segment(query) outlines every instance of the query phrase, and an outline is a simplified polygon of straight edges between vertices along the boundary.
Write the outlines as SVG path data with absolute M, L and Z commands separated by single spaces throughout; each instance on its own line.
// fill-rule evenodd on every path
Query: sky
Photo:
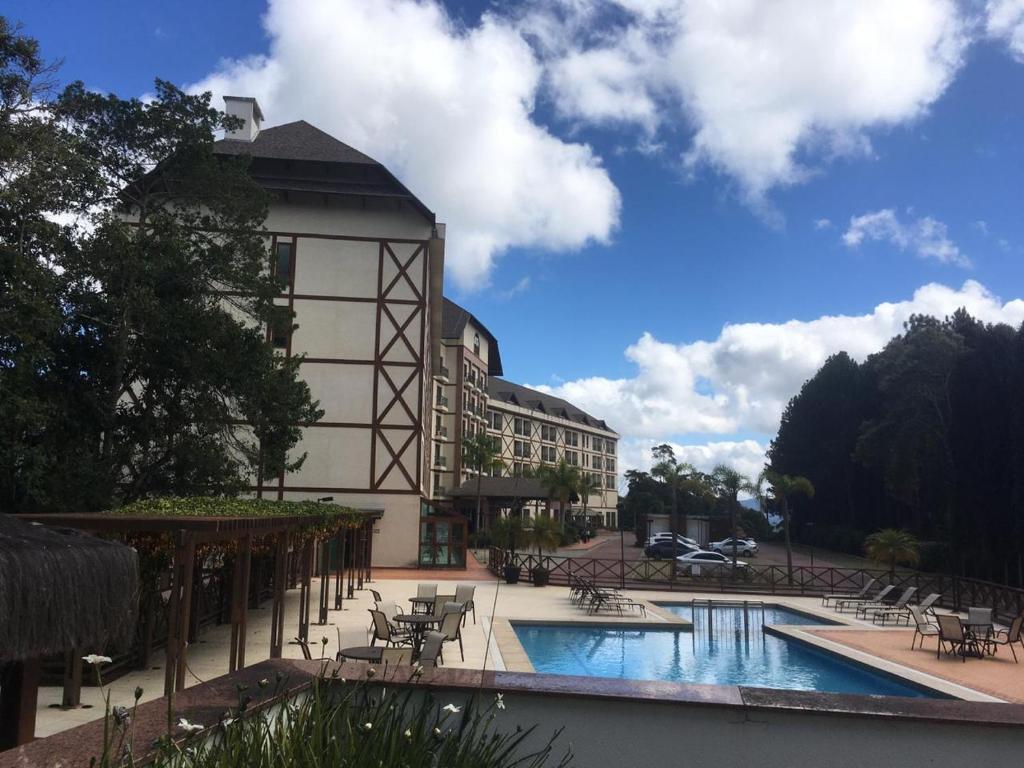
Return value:
M 651 445 L 670 441 L 682 458 L 707 471 L 719 461 L 756 476 L 785 404 L 829 355 L 844 349 L 860 361 L 883 346 L 915 311 L 944 316 L 962 306 L 988 322 L 1024 323 L 1024 0 L 815 0 L 734 0 L 715 4 L 682 0 L 525 0 L 516 4 L 450 0 L 294 0 L 201 2 L 8 0 L 4 12 L 40 41 L 44 57 L 63 60 L 61 77 L 127 97 L 146 95 L 157 76 L 195 91 L 258 97 L 268 126 L 303 118 L 383 162 L 447 224 L 445 293 L 475 313 L 499 339 L 507 378 L 556 393 L 605 420 L 622 435 L 619 468 L 646 467 Z

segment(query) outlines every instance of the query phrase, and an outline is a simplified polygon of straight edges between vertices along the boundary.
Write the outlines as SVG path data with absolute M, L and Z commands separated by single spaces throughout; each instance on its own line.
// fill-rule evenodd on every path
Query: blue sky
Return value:
M 753 472 L 785 402 L 830 352 L 844 348 L 861 357 L 879 347 L 911 311 L 948 311 L 963 303 L 990 321 L 1024 320 L 1024 194 L 1024 49 L 1024 7 L 1018 2 L 821 3 L 821 20 L 798 2 L 755 8 L 740 1 L 727 19 L 676 0 L 595 0 L 590 4 L 524 3 L 513 14 L 472 2 L 288 3 L 249 2 L 95 3 L 8 0 L 5 12 L 41 42 L 46 57 L 63 59 L 62 77 L 127 96 L 144 94 L 157 76 L 183 85 L 253 91 L 272 125 L 302 116 L 390 165 L 449 225 L 449 294 L 475 312 L 498 335 L 508 377 L 551 388 L 605 418 L 622 432 L 625 464 L 643 464 L 643 449 L 668 439 L 699 466 L 723 459 Z M 379 125 L 358 114 L 378 93 L 387 120 Z M 840 58 L 848 28 L 877 30 Z M 748 61 L 754 55 L 777 71 L 765 79 Z M 405 110 L 423 94 L 424 101 L 413 120 Z

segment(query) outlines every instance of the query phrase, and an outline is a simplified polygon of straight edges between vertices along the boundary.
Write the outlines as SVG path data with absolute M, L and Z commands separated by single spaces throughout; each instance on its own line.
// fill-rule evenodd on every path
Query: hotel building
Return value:
M 372 540 L 373 561 L 378 565 L 409 566 L 421 558 L 422 517 L 445 497 L 444 488 L 465 475 L 454 447 L 464 437 L 498 423 L 495 413 L 509 422 L 537 409 L 528 402 L 501 396 L 512 386 L 491 377 L 502 372 L 496 339 L 462 309 L 463 321 L 445 308 L 459 309 L 442 298 L 445 230 L 432 211 L 381 164 L 302 120 L 262 130 L 263 115 L 254 98 L 225 97 L 226 111 L 244 123 L 215 144 L 216 153 L 251 157 L 250 174 L 273 196 L 266 224 L 272 268 L 285 286 L 277 303 L 294 312 L 294 331 L 287 324 L 267 330 L 268 339 L 284 356 L 304 356 L 299 370 L 325 415 L 305 430 L 292 455 L 307 455 L 298 471 L 272 478 L 253 479 L 252 493 L 263 498 L 310 500 L 330 496 L 334 503 L 383 513 Z M 536 464 L 569 448 L 583 470 L 593 466 L 591 456 L 592 434 L 611 441 L 611 455 L 599 450 L 603 482 L 614 485 L 614 432 L 566 403 L 552 418 L 562 426 L 557 440 L 545 441 L 540 432 L 542 411 L 532 418 L 530 454 L 517 462 Z M 589 502 L 604 514 L 615 509 L 614 487 Z

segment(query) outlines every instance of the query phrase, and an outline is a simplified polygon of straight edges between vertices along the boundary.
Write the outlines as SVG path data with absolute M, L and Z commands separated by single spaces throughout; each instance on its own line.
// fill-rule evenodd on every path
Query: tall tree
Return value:
M 496 438 L 492 438 L 484 432 L 479 432 L 472 437 L 464 438 L 462 446 L 463 458 L 463 464 L 477 472 L 476 480 L 475 531 L 482 531 L 482 479 L 485 473 L 501 465 Z
M 577 483 L 577 491 L 582 504 L 582 514 L 586 522 L 589 501 L 591 494 L 598 493 L 602 487 L 599 476 L 586 472 L 581 473 Z
M 662 444 L 652 449 L 652 456 L 655 462 L 650 474 L 662 481 L 668 490 L 670 515 L 670 525 L 672 536 L 672 556 L 673 564 L 678 554 L 679 518 L 679 508 L 684 509 L 682 524 L 683 536 L 687 529 L 686 505 L 680 506 L 680 494 L 701 495 L 708 491 L 692 465 L 678 461 L 671 446 L 667 444 Z M 673 577 L 675 572 L 674 567 L 672 571 Z
M 792 558 L 791 525 L 789 507 L 790 499 L 795 496 L 813 497 L 815 492 L 814 487 L 806 477 L 785 475 L 767 467 L 762 473 L 758 481 L 758 486 L 762 486 L 766 482 L 769 487 L 769 492 L 783 519 L 787 561 L 787 579 L 792 584 Z
M 281 288 L 268 271 L 269 256 L 263 226 L 268 198 L 247 174 L 245 160 L 222 158 L 213 152 L 214 132 L 236 122 L 210 107 L 210 94 L 192 96 L 158 80 L 155 99 L 147 102 L 94 93 L 75 83 L 53 101 L 32 87 L 32 78 L 43 70 L 33 46 L 4 23 L 0 34 L 0 152 L 5 152 L 0 200 L 0 320 L 14 319 L 20 326 L 0 322 L 0 412 L 22 414 L 0 432 L 0 497 L 11 509 L 95 510 L 153 494 L 228 493 L 243 489 L 254 475 L 269 477 L 298 468 L 304 456 L 288 457 L 305 426 L 322 415 L 297 375 L 300 360 L 280 357 L 266 344 L 265 329 L 281 313 L 272 303 Z M 54 216 L 87 215 L 87 226 L 58 226 Z

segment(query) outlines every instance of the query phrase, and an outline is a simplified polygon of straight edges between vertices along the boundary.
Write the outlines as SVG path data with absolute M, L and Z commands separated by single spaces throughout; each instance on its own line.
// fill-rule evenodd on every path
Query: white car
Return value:
M 735 538 L 730 537 L 716 542 L 711 542 L 708 547 L 709 550 L 729 555 L 733 554 L 734 541 L 737 554 L 747 557 L 758 554 L 758 545 L 753 539 Z
M 648 546 L 660 541 L 672 541 L 672 536 L 671 532 L 662 532 L 650 537 L 647 542 Z M 693 547 L 701 548 L 696 540 L 685 536 L 681 534 L 677 534 L 676 537 L 678 542 Z
M 718 552 L 706 551 L 697 551 L 676 557 L 676 568 L 677 574 L 687 576 L 715 576 L 726 575 L 733 567 L 732 558 Z M 745 561 L 736 560 L 736 569 L 745 574 L 749 573 L 749 566 Z

